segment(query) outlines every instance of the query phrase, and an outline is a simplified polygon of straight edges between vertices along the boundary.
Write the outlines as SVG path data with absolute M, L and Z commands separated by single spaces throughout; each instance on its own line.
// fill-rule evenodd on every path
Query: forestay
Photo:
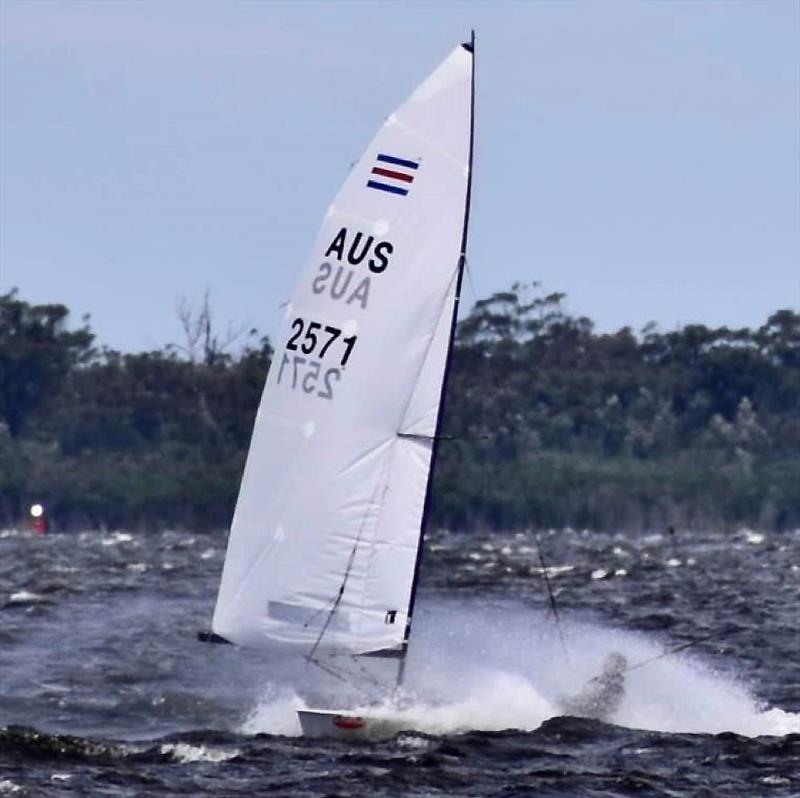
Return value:
M 328 650 L 358 653 L 403 649 L 450 337 L 458 281 L 470 165 L 472 53 L 460 45 L 387 121 L 350 173 L 326 215 L 308 261 L 287 307 L 258 413 L 234 518 L 213 623 L 214 632 L 237 644 L 258 645 L 271 640 L 313 646 L 319 640 Z

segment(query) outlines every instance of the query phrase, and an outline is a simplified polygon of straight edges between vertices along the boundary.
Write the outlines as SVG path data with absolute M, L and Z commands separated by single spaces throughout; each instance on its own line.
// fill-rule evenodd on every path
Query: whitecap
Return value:
M 186 743 L 167 743 L 161 745 L 161 753 L 170 755 L 177 761 L 183 763 L 190 763 L 203 761 L 208 762 L 218 762 L 227 761 L 239 755 L 240 751 L 237 749 L 216 749 L 201 745 L 194 745 Z
M 48 603 L 49 599 L 42 595 L 26 590 L 22 590 L 11 594 L 6 604 L 9 605 L 28 605 L 44 603 Z
M 134 537 L 129 533 L 116 531 L 101 540 L 101 544 L 104 546 L 110 546 L 132 541 Z
M 751 530 L 745 530 L 744 534 L 746 542 L 752 545 L 757 545 L 762 544 L 766 536 L 762 533 Z

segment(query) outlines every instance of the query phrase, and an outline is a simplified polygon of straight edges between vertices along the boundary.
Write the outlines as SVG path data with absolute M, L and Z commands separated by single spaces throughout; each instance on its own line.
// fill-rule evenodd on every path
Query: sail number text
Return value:
M 342 335 L 341 329 L 314 321 L 306 322 L 300 317 L 294 319 L 291 326 L 293 333 L 286 345 L 287 350 L 295 351 L 299 350 L 306 355 L 313 355 L 316 351 L 316 357 L 320 359 L 324 358 L 331 347 Z M 341 351 L 340 360 L 340 365 L 345 366 L 349 358 L 357 339 L 357 335 L 351 335 L 340 339 L 343 347 L 335 347 L 336 351 Z
M 280 384 L 284 378 L 287 385 L 291 381 L 290 387 L 294 390 L 299 386 L 305 393 L 314 394 L 325 399 L 333 399 L 333 385 L 341 379 L 341 369 L 336 367 L 330 368 L 322 371 L 322 364 L 318 361 L 313 361 L 301 356 L 284 353 L 278 372 L 277 383 Z
M 357 340 L 357 335 L 344 336 L 340 328 L 314 321 L 307 321 L 299 317 L 294 319 L 291 325 L 292 332 L 290 336 L 278 370 L 277 383 L 289 385 L 292 390 L 298 389 L 308 394 L 313 394 L 324 399 L 332 399 L 335 384 L 341 379 L 342 371 L 349 359 Z M 321 361 L 326 357 L 335 361 L 338 357 L 338 365 L 324 368 Z

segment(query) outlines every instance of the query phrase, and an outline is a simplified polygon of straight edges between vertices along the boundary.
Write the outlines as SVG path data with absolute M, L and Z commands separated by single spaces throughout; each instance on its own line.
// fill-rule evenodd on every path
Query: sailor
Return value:
M 621 705 L 625 694 L 624 687 L 625 675 L 628 665 L 626 657 L 618 652 L 611 652 L 604 661 L 602 673 L 588 681 L 579 693 L 561 701 L 562 707 L 567 714 L 607 721 L 617 712 Z

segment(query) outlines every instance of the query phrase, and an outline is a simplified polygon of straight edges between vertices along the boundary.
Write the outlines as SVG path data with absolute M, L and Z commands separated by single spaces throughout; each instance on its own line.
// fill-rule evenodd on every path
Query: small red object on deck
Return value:
M 332 720 L 335 727 L 342 729 L 353 730 L 362 728 L 366 725 L 364 720 L 360 717 L 350 716 L 338 715 Z

